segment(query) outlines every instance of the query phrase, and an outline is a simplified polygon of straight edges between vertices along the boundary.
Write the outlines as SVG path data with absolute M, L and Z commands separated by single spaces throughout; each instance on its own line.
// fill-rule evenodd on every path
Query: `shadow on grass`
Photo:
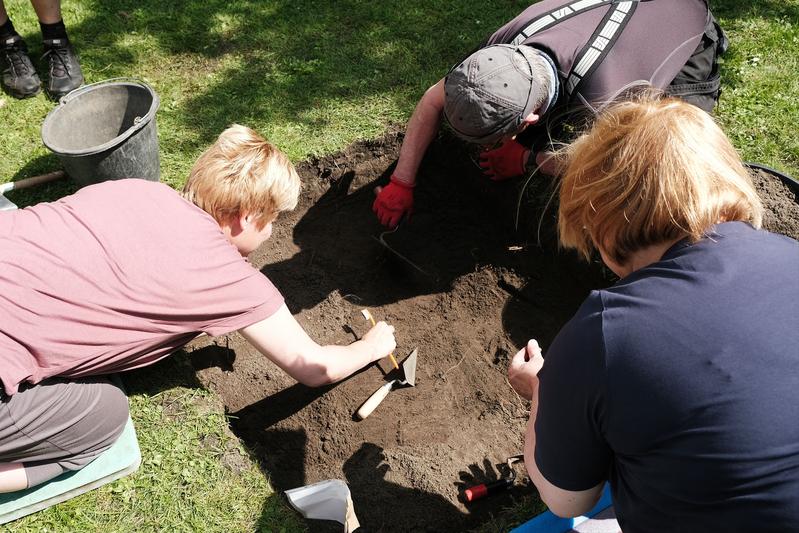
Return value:
M 370 3 L 354 0 L 323 4 L 309 0 L 261 2 L 214 0 L 203 2 L 177 3 L 152 0 L 88 0 L 82 3 L 87 16 L 79 23 L 66 21 L 88 72 L 101 73 L 103 78 L 137 75 L 153 45 L 171 57 L 164 69 L 175 69 L 181 92 L 189 97 L 176 108 L 168 111 L 171 119 L 197 134 L 177 149 L 193 151 L 212 142 L 223 128 L 234 122 L 265 124 L 278 129 L 288 125 L 309 138 L 324 131 L 336 108 L 368 103 L 369 99 L 389 97 L 397 99 L 398 108 L 410 109 L 428 84 L 444 74 L 449 66 L 497 27 L 524 8 L 523 2 L 493 6 L 482 3 L 411 0 L 400 4 Z M 713 3 L 714 12 L 725 21 L 755 18 L 799 20 L 799 5 L 771 0 L 756 3 L 739 0 L 720 0 Z M 155 43 L 139 50 L 130 42 L 133 35 L 150 35 Z M 39 53 L 39 36 L 28 35 L 34 55 Z M 725 84 L 736 84 L 736 72 L 724 71 Z M 173 78 L 166 77 L 159 83 L 175 83 Z M 19 176 L 35 175 L 21 170 Z
M 394 100 L 396 109 L 411 109 L 424 87 L 446 72 L 448 66 L 483 37 L 488 28 L 515 14 L 517 8 L 483 6 L 472 0 L 454 5 L 443 0 L 413 0 L 398 5 L 347 0 L 330 4 L 307 0 L 258 2 L 218 0 L 182 3 L 153 0 L 87 0 L 79 2 L 83 18 L 77 23 L 66 10 L 65 21 L 90 82 L 117 77 L 140 77 L 158 61 L 159 73 L 150 80 L 158 93 L 178 84 L 180 103 L 162 101 L 163 128 L 173 124 L 193 133 L 163 147 L 172 152 L 193 153 L 211 143 L 224 128 L 234 122 L 264 125 L 279 131 L 288 128 L 298 137 L 321 136 L 333 116 L 339 124 L 344 109 L 386 97 Z M 41 54 L 41 38 L 36 31 L 25 34 L 36 62 Z M 315 151 L 311 142 L 301 141 L 301 150 Z M 26 178 L 37 171 L 17 173 Z M 476 5 L 480 7 L 479 20 L 474 14 Z M 42 199 L 34 196 L 26 205 Z M 375 116 L 375 124 L 385 120 Z M 360 116 L 369 116 L 368 108 Z
M 429 83 L 445 73 L 448 66 L 497 27 L 517 14 L 526 4 L 491 6 L 481 3 L 414 0 L 397 4 L 344 0 L 334 3 L 299 1 L 254 2 L 221 0 L 202 2 L 178 3 L 149 0 L 96 1 L 88 3 L 86 11 L 92 13 L 81 24 L 69 24 L 86 62 L 109 77 L 136 74 L 130 70 L 148 50 L 135 50 L 125 41 L 130 34 L 152 35 L 161 49 L 174 56 L 174 65 L 180 67 L 183 54 L 197 57 L 209 70 L 197 69 L 194 80 L 185 80 L 188 92 L 214 70 L 212 81 L 188 100 L 179 118 L 199 134 L 197 141 L 202 144 L 210 143 L 222 129 L 233 121 L 299 124 L 307 132 L 320 132 L 328 120 L 323 112 L 317 112 L 326 106 L 378 97 L 398 87 L 413 88 L 416 93 L 407 95 L 403 105 L 412 105 L 421 93 L 420 83 Z M 719 17 L 746 19 L 755 17 L 799 19 L 799 8 L 794 2 L 719 0 L 712 7 Z
M 120 375 L 124 383 L 127 395 L 143 394 L 149 396 L 155 395 L 162 391 L 178 387 L 194 389 L 206 389 L 197 378 L 188 353 L 181 349 L 152 365 L 142 368 L 121 373 Z
M 401 86 L 416 87 L 421 77 L 432 81 L 430 73 L 444 74 L 449 63 L 484 37 L 486 19 L 499 22 L 513 15 L 517 9 L 481 8 L 480 21 L 471 12 L 476 2 L 454 5 L 443 0 L 429 1 L 414 0 L 396 5 L 348 0 L 332 3 L 301 1 L 254 2 L 219 0 L 184 3 L 124 0 L 87 2 L 86 12 L 91 13 L 80 24 L 66 22 L 89 71 L 102 72 L 105 77 L 136 75 L 131 70 L 149 50 L 137 50 L 130 45 L 130 34 L 152 35 L 158 47 L 174 58 L 167 68 L 198 64 L 192 79 L 186 79 L 183 90 L 189 94 L 195 86 L 200 86 L 181 111 L 179 119 L 198 133 L 198 143 L 210 143 L 222 129 L 233 121 L 300 124 L 303 129 L 318 132 L 328 122 L 323 113 L 313 112 L 326 106 L 378 97 Z

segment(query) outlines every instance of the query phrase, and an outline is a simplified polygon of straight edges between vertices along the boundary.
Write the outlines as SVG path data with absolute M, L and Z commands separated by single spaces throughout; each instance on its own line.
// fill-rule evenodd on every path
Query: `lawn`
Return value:
M 143 79 L 157 91 L 162 101 L 158 116 L 162 180 L 175 187 L 181 186 L 195 158 L 229 123 L 243 123 L 260 131 L 297 161 L 334 152 L 356 140 L 377 137 L 393 125 L 405 123 L 424 90 L 485 36 L 524 7 L 524 2 L 504 0 L 497 2 L 418 0 L 390 3 L 344 0 L 339 2 L 210 0 L 203 2 L 72 0 L 63 4 L 65 23 L 78 49 L 87 83 L 121 76 Z M 126 377 L 132 412 L 144 458 L 138 473 L 78 498 L 11 524 L 11 531 L 253 531 L 303 531 L 303 525 L 271 489 L 267 476 L 229 432 L 221 403 L 197 383 L 183 355 Z M 723 96 L 716 116 L 746 160 L 763 163 L 799 177 L 799 136 L 794 133 L 799 111 L 799 1 L 761 1 L 727 0 L 714 2 L 714 10 L 732 43 L 723 63 Z M 41 144 L 40 125 L 55 104 L 42 96 L 20 102 L 0 93 L 0 182 L 15 180 L 58 169 L 58 160 Z M 17 28 L 27 40 L 34 59 L 42 53 L 37 23 L 28 0 L 9 0 L 5 4 Z M 20 206 L 54 198 L 74 190 L 70 183 L 59 183 L 11 196 Z M 487 530 L 502 531 L 534 513 L 538 504 L 532 500 L 496 519 Z

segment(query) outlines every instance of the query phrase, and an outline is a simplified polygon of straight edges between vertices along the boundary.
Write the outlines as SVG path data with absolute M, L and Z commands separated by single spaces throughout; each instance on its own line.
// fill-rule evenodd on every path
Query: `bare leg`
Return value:
M 8 19 L 7 11 L 6 11 L 3 0 L 0 0 L 0 25 L 5 24 L 5 23 Z
M 61 0 L 31 0 L 31 2 L 37 15 L 39 22 L 46 24 L 51 24 L 56 23 L 62 20 L 61 7 Z
M 23 463 L 0 463 L 0 493 L 13 492 L 28 488 L 28 480 Z

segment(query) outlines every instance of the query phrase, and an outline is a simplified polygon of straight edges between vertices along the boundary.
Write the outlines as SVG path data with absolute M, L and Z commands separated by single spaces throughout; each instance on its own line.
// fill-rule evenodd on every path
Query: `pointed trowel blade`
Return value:
M 402 364 L 404 375 L 405 376 L 404 383 L 411 386 L 415 386 L 415 376 L 417 360 L 417 355 L 418 349 L 415 348 L 409 355 Z

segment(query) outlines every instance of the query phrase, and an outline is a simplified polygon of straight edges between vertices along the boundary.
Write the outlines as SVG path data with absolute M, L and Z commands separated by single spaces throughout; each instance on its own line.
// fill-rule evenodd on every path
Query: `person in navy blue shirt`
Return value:
M 517 391 L 532 402 L 525 446 L 525 464 L 545 503 L 559 516 L 578 516 L 594 506 L 606 481 L 610 483 L 617 518 L 624 533 L 666 531 L 799 531 L 799 242 L 761 229 L 762 205 L 733 146 L 708 114 L 680 100 L 650 96 L 609 107 L 589 129 L 561 154 L 565 170 L 560 184 L 559 233 L 561 244 L 588 259 L 596 252 L 620 280 L 608 289 L 593 291 L 549 347 L 545 357 L 534 339 L 511 360 L 508 379 Z

